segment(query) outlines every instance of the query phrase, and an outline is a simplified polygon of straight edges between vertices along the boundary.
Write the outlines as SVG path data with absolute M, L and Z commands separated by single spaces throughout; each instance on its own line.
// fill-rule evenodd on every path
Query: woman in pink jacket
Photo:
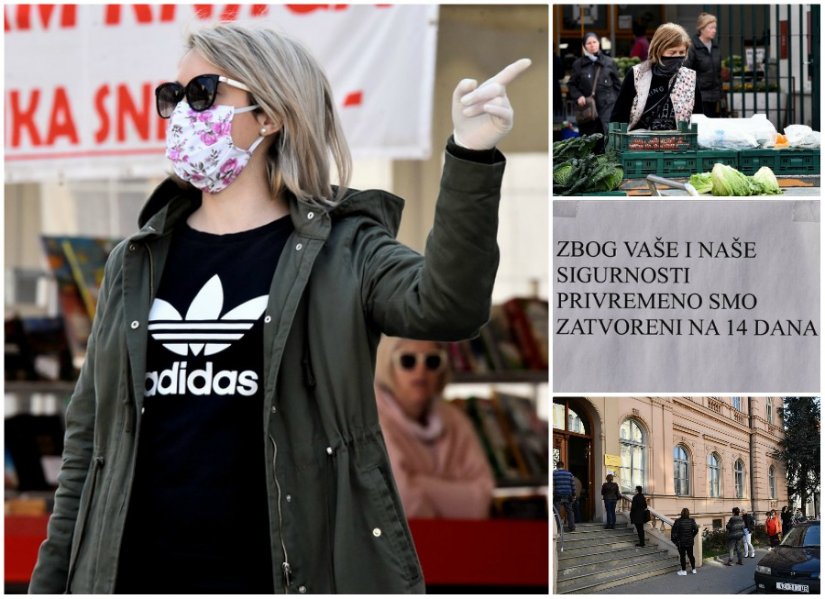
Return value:
M 379 415 L 393 471 L 407 518 L 452 518 L 479 519 L 488 517 L 494 485 L 491 469 L 471 423 L 464 413 L 440 397 L 449 377 L 446 348 L 441 344 L 431 341 L 419 341 L 385 337 L 379 346 L 376 365 L 375 388 Z

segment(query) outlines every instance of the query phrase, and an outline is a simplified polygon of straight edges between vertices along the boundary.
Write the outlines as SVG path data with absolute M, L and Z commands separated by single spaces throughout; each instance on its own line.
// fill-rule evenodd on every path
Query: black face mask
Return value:
M 659 64 L 655 65 L 653 68 L 654 75 L 661 76 L 670 77 L 676 74 L 681 66 L 683 65 L 685 58 L 683 57 L 662 57 Z

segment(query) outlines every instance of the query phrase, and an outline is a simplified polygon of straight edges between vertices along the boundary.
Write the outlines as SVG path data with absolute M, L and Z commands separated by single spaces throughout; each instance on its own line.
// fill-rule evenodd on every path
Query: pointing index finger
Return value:
M 527 58 L 523 58 L 514 62 L 503 69 L 498 73 L 486 81 L 485 84 L 494 82 L 505 86 L 514 80 L 532 64 L 531 60 Z

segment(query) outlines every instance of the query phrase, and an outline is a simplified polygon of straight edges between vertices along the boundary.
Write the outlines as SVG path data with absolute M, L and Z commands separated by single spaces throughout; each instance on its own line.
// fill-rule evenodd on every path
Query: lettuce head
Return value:
M 760 194 L 770 195 L 783 193 L 772 170 L 768 166 L 763 166 L 751 177 L 752 181 L 758 185 L 760 189 Z
M 714 196 L 747 196 L 759 191 L 756 185 L 750 181 L 749 177 L 729 166 L 721 163 L 716 163 L 711 172 L 711 177 L 712 187 L 711 191 Z

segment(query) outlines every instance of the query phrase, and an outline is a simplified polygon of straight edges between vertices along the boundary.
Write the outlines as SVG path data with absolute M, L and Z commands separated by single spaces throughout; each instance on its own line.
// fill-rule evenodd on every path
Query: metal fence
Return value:
M 729 116 L 746 117 L 763 112 L 780 130 L 792 123 L 810 124 L 814 130 L 820 130 L 820 40 L 821 6 L 817 4 L 805 5 L 776 4 L 772 5 L 704 5 L 702 9 L 713 14 L 718 18 L 717 40 L 728 70 L 727 112 Z M 810 91 L 805 90 L 810 82 Z

